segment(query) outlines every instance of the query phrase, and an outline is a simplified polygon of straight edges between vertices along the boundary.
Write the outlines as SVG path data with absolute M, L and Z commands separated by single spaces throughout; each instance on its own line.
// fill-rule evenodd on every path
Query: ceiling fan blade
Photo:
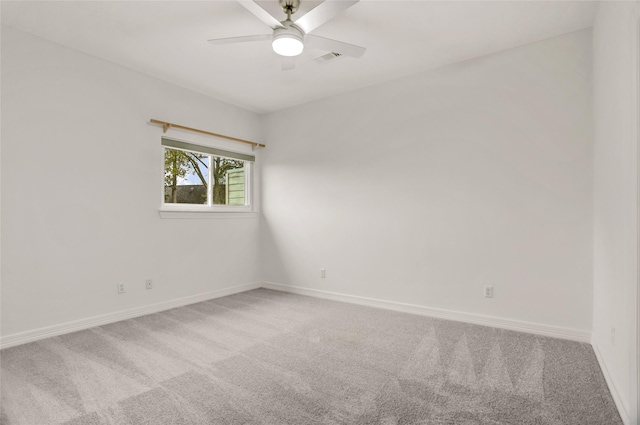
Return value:
M 341 55 L 348 56 L 355 58 L 360 58 L 365 52 L 367 48 L 335 40 L 326 38 L 311 34 L 307 34 L 305 37 L 305 43 L 310 47 L 319 49 L 331 52 L 340 53 Z
M 326 22 L 330 20 L 345 10 L 357 3 L 360 0 L 326 0 L 293 22 L 307 34 Z
M 226 44 L 247 42 L 271 40 L 274 37 L 270 34 L 263 34 L 259 35 L 243 36 L 214 39 L 207 40 L 209 43 L 218 45 L 221 44 Z
M 260 6 L 252 0 L 238 0 L 238 4 L 239 3 L 253 14 L 264 23 L 268 26 L 273 29 L 278 28 L 285 28 L 279 21 Z
M 285 71 L 291 70 L 295 68 L 295 57 L 287 57 L 283 56 L 282 59 L 282 70 Z

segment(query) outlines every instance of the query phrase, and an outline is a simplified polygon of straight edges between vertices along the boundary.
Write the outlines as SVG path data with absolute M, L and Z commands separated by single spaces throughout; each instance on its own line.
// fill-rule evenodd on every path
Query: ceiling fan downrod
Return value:
M 291 15 L 293 15 L 297 10 L 300 4 L 300 0 L 279 0 L 279 3 L 287 17 L 287 21 L 291 21 Z

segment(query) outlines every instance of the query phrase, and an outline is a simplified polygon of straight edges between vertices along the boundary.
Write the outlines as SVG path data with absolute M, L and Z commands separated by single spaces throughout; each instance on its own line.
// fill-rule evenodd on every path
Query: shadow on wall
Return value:
M 297 284 L 291 281 L 291 276 L 282 258 L 282 250 L 279 248 L 277 239 L 275 238 L 268 220 L 262 214 L 259 222 L 261 239 L 260 244 L 262 254 L 260 276 L 262 276 L 263 281 L 284 284 Z

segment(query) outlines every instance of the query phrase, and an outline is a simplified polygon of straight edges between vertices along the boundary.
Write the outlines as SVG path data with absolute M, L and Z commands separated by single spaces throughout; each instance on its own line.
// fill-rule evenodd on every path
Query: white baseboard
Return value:
M 589 331 L 571 329 L 514 320 L 422 306 L 357 296 L 269 282 L 256 282 L 247 284 L 235 286 L 137 308 L 110 313 L 5 336 L 0 339 L 0 349 L 6 348 L 76 331 L 158 312 L 199 302 L 247 291 L 261 287 L 315 297 L 381 308 L 432 317 L 469 323 L 570 340 L 591 343 L 591 335 Z
M 595 338 L 592 338 L 591 344 L 594 350 L 596 357 L 604 376 L 606 382 L 616 406 L 624 424 L 627 425 L 633 425 L 628 412 L 622 401 L 618 390 L 605 362 Z
M 129 319 L 195 303 L 243 292 L 261 287 L 261 283 L 255 282 L 253 283 L 239 285 L 186 297 L 126 310 L 101 315 L 45 327 L 24 332 L 3 336 L 0 340 L 0 349 L 7 348 L 55 336 Z
M 262 287 L 270 289 L 332 300 L 381 308 L 426 316 L 481 325 L 563 339 L 587 343 L 591 342 L 591 331 L 559 327 L 510 319 L 429 307 L 425 306 L 382 300 L 314 289 L 268 282 L 263 282 Z

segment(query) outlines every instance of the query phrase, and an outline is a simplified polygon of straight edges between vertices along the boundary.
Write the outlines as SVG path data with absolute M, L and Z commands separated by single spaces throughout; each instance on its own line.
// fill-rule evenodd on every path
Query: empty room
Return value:
M 75 1 L 0 1 L 0 115 L 0 423 L 4 425 L 342 424 L 367 425 L 637 425 L 639 420 L 640 72 L 640 1 L 403 1 L 379 0 Z

